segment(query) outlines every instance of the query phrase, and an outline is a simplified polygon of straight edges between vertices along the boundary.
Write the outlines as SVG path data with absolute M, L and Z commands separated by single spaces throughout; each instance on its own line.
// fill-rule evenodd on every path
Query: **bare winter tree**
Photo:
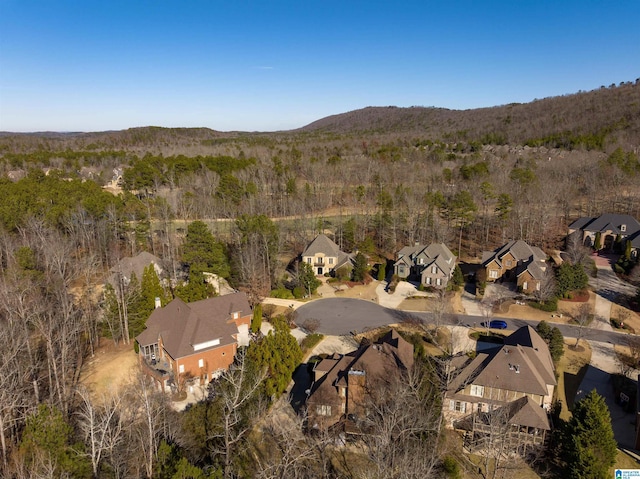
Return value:
M 591 252 L 589 248 L 585 247 L 582 241 L 582 234 L 580 230 L 578 230 L 566 237 L 566 260 L 573 264 L 586 264 Z
M 573 322 L 577 327 L 576 338 L 576 342 L 573 348 L 577 348 L 579 341 L 583 338 L 587 331 L 587 327 L 593 319 L 593 309 L 590 304 L 586 303 L 582 303 L 579 307 L 573 316 Z
M 89 391 L 85 388 L 78 388 L 80 403 L 76 412 L 79 429 L 83 437 L 86 448 L 86 454 L 91 462 L 94 477 L 98 477 L 101 464 L 104 460 L 112 457 L 117 447 L 124 439 L 123 429 L 124 425 L 120 409 L 121 397 L 117 395 L 104 396 L 99 403 L 91 398 Z
M 539 288 L 534 292 L 534 297 L 540 302 L 544 302 L 552 299 L 556 294 L 556 288 L 557 288 L 555 276 L 553 269 L 549 266 L 547 266 L 544 272 L 539 284 Z
M 365 446 L 369 461 L 358 473 L 358 477 L 373 478 L 389 477 L 418 478 L 431 477 L 439 463 L 440 443 L 440 433 L 443 419 L 440 408 L 432 407 L 441 393 L 435 374 L 427 365 L 417 362 L 415 366 L 401 375 L 396 374 L 371 381 L 367 386 L 367 395 L 364 401 L 366 414 L 358 423 L 364 432 L 362 439 Z

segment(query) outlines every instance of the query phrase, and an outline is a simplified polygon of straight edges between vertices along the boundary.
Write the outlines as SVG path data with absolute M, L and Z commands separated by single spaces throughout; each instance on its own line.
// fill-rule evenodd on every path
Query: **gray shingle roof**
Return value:
M 640 231 L 640 223 L 631 215 L 606 213 L 597 217 L 582 217 L 572 223 L 569 227 L 571 229 L 580 229 L 592 232 L 604 232 L 610 230 L 615 234 L 619 234 L 623 233 L 627 235 L 632 235 Z M 626 226 L 624 233 L 621 229 L 622 224 Z
M 302 254 L 302 256 L 314 256 L 318 253 L 322 253 L 328 256 L 339 257 L 340 250 L 337 244 L 333 241 L 323 234 L 319 234 L 321 235 L 316 236 L 313 241 L 309 244 Z
M 193 345 L 219 339 L 221 346 L 237 342 L 235 336 L 238 332 L 237 326 L 232 320 L 232 313 L 238 312 L 240 317 L 251 315 L 251 309 L 245 293 L 241 292 L 207 299 L 188 304 L 177 298 L 166 306 L 154 310 L 147 321 L 146 328 L 136 339 L 141 346 L 149 345 L 157 343 L 160 336 L 166 351 L 175 359 L 193 354 Z

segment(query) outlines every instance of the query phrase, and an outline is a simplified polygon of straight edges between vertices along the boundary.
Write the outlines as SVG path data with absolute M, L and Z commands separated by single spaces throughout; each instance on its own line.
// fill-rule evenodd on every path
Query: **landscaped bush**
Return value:
M 293 290 L 293 297 L 296 299 L 301 299 L 305 297 L 305 292 L 304 288 L 300 286 L 296 286 Z
M 303 354 L 312 349 L 324 339 L 324 335 L 318 333 L 314 333 L 306 336 L 302 341 L 300 346 Z
M 554 298 L 547 301 L 540 302 L 536 301 L 531 301 L 527 304 L 531 307 L 547 312 L 553 312 L 557 311 L 557 305 L 558 299 Z
M 270 292 L 270 297 L 282 299 L 294 299 L 294 296 L 291 291 L 285 288 L 281 287 L 282 288 L 275 289 Z

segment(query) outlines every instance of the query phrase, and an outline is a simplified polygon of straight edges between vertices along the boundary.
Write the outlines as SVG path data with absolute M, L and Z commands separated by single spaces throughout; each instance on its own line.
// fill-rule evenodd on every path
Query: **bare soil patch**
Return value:
M 88 388 L 95 396 L 100 396 L 110 391 L 115 391 L 130 382 L 134 375 L 138 367 L 138 358 L 131 345 L 123 345 L 115 346 L 111 340 L 102 339 L 102 344 L 96 351 L 93 357 L 88 358 L 83 367 L 80 377 L 80 382 Z

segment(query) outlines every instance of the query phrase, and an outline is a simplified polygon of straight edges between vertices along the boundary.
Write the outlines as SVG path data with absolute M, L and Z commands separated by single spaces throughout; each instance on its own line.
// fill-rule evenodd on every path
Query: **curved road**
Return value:
M 408 321 L 428 323 L 432 320 L 432 313 L 404 311 L 381 307 L 372 301 L 344 298 L 328 298 L 313 301 L 297 309 L 297 322 L 302 325 L 306 319 L 316 319 L 319 323 L 318 332 L 328 335 L 348 335 L 354 332 L 358 333 L 382 326 Z M 579 336 L 583 339 L 607 342 L 614 344 L 625 344 L 629 335 L 624 333 L 587 328 L 580 335 L 580 328 L 573 325 L 549 323 L 552 327 L 557 326 L 565 337 L 575 338 Z M 476 316 L 447 314 L 443 319 L 443 323 L 453 326 L 479 326 L 484 318 Z M 507 322 L 508 330 L 514 330 L 525 325 L 529 325 L 535 328 L 540 321 L 535 321 L 512 318 L 500 318 Z

